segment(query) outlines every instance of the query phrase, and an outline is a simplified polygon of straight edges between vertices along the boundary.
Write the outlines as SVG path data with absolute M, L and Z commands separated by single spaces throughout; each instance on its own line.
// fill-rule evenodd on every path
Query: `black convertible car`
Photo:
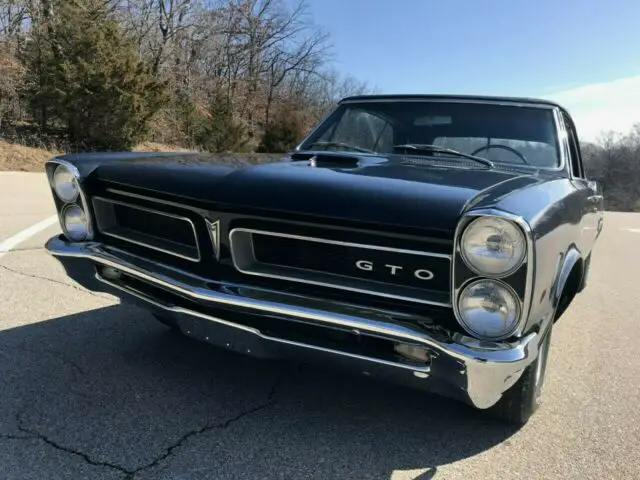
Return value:
M 603 226 L 603 198 L 596 184 L 585 177 L 576 130 L 569 113 L 559 105 L 540 100 L 467 96 L 381 95 L 346 98 L 280 161 L 258 164 L 223 162 L 208 154 L 101 153 L 61 155 L 45 164 L 64 234 L 50 239 L 46 246 L 74 280 L 91 290 L 107 291 L 152 311 L 158 320 L 184 334 L 227 349 L 262 357 L 286 357 L 332 365 L 459 399 L 509 421 L 525 423 L 538 407 L 553 327 L 577 293 L 585 289 L 593 246 Z

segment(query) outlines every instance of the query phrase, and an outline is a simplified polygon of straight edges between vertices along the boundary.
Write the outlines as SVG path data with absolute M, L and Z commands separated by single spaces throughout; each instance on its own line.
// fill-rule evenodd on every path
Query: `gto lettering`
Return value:
M 413 276 L 418 279 L 425 281 L 431 280 L 434 278 L 434 274 L 430 271 L 426 269 L 418 269 L 413 272 Z M 355 266 L 359 269 L 365 271 L 373 271 L 375 267 L 373 262 L 365 260 L 359 260 L 355 262 Z M 402 272 L 404 268 L 403 266 L 393 265 L 389 264 L 385 264 L 384 267 L 388 270 L 391 275 L 395 276 Z
M 368 271 L 372 271 L 373 269 L 373 263 L 365 260 L 360 260 L 356 262 L 356 267 L 362 270 Z
M 431 271 L 424 269 L 419 269 L 414 272 L 414 276 L 419 279 L 422 280 L 429 280 L 433 279 L 434 275 Z
M 396 275 L 396 270 L 402 270 L 403 267 L 399 266 L 391 265 L 385 265 L 385 267 L 389 268 L 391 273 L 391 275 Z

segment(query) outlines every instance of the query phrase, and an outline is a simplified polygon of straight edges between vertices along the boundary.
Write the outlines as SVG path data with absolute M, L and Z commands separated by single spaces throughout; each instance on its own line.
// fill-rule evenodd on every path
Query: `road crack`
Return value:
M 137 474 L 152 469 L 171 457 L 175 450 L 179 448 L 192 438 L 217 429 L 225 429 L 237 422 L 251 415 L 271 407 L 276 404 L 275 398 L 282 376 L 280 375 L 275 381 L 266 397 L 265 401 L 253 407 L 246 409 L 234 416 L 223 421 L 214 423 L 208 423 L 202 427 L 189 431 L 183 435 L 150 462 L 133 470 L 111 462 L 96 460 L 86 453 L 78 449 L 66 446 L 33 428 L 28 426 L 23 419 L 23 410 L 16 415 L 17 428 L 23 435 L 0 434 L 0 439 L 21 440 L 37 439 L 57 450 L 82 459 L 86 463 L 94 466 L 112 469 L 122 474 L 125 480 L 134 480 Z
M 65 446 L 32 428 L 28 427 L 23 420 L 23 412 L 19 412 L 16 416 L 17 426 L 18 430 L 25 434 L 29 435 L 20 438 L 23 439 L 28 438 L 39 440 L 57 450 L 82 459 L 86 463 L 95 466 L 109 468 L 117 471 L 123 474 L 127 478 L 134 473 L 125 468 L 107 461 L 99 461 L 92 458 L 87 454 L 79 450 Z
M 217 429 L 224 429 L 248 416 L 276 405 L 275 398 L 277 391 L 282 379 L 282 375 L 279 375 L 275 381 L 266 397 L 265 401 L 258 405 L 249 409 L 243 411 L 233 417 L 221 422 L 208 424 L 200 428 L 187 432 L 175 442 L 165 450 L 165 452 L 146 465 L 136 469 L 133 475 L 128 479 L 133 479 L 136 474 L 153 468 L 157 466 L 165 460 L 171 457 L 174 451 L 182 446 L 189 440 L 194 437 L 198 436 Z
M 30 435 L 24 435 L 4 434 L 0 434 L 0 439 L 9 440 L 29 440 L 34 439 L 34 437 Z
M 67 287 L 72 288 L 78 291 L 94 296 L 101 298 L 108 299 L 112 299 L 109 296 L 88 290 L 79 286 L 47 277 L 29 273 L 23 272 L 9 267 L 4 265 L 0 265 L 0 269 L 19 275 L 35 279 L 43 280 L 48 282 Z
M 29 348 L 31 347 L 23 345 L 14 345 L 12 346 L 6 346 L 5 348 L 24 352 L 36 355 L 48 355 L 56 359 L 61 363 L 71 368 L 72 371 L 82 376 L 86 376 L 87 372 L 77 363 L 62 353 L 54 350 Z

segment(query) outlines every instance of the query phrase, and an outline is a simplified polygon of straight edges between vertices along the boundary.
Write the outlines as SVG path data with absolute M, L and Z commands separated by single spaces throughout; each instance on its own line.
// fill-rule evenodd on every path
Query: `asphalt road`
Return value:
M 543 406 L 528 424 L 519 430 L 488 420 L 464 405 L 444 399 L 307 366 L 264 362 L 221 351 L 171 333 L 143 311 L 121 305 L 111 296 L 90 294 L 66 278 L 59 264 L 42 249 L 43 242 L 59 229 L 56 223 L 0 255 L 0 479 L 272 479 L 547 479 L 640 479 L 640 293 L 635 275 L 640 269 L 640 214 L 607 213 L 604 230 L 594 255 L 589 286 L 554 330 Z M 55 214 L 43 174 L 0 174 L 0 246 L 9 237 Z

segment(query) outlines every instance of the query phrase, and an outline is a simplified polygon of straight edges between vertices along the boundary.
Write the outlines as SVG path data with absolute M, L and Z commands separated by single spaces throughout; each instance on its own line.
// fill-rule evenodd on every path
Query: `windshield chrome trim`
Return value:
M 308 141 L 330 118 L 341 108 L 339 102 L 337 105 L 322 117 L 302 139 L 289 153 L 295 153 L 301 151 L 308 151 L 306 150 L 300 150 L 302 145 Z
M 533 101 L 529 102 L 516 99 L 512 100 L 506 99 L 500 99 L 460 98 L 451 97 L 451 98 L 444 97 L 440 98 L 435 97 L 431 98 L 426 97 L 422 98 L 412 97 L 414 98 L 373 98 L 363 98 L 345 99 L 340 102 L 339 105 L 358 103 L 390 103 L 409 102 L 413 103 L 417 102 L 436 103 L 459 103 L 482 104 L 505 105 L 546 109 L 552 110 L 557 108 L 557 106 L 541 102 L 537 102 Z

